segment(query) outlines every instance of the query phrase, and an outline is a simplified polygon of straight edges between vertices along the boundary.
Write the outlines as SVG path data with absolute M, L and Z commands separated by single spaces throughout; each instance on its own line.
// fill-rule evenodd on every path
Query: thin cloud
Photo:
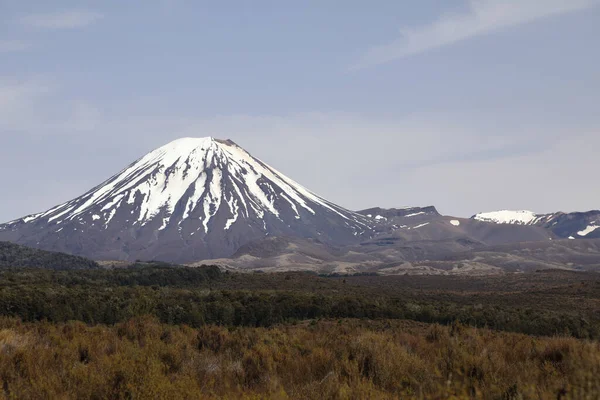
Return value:
M 56 84 L 45 79 L 37 77 L 29 79 L 21 80 L 0 77 L 0 113 L 3 117 L 0 120 L 0 138 L 7 132 L 19 131 L 21 132 L 45 128 L 39 120 L 46 114 L 53 103 L 53 98 L 52 96 L 56 89 Z
M 7 175 L 3 188 L 7 195 L 0 198 L 0 221 L 6 221 L 34 212 L 41 211 L 79 195 L 146 152 L 179 137 L 211 135 L 222 138 L 230 138 L 270 165 L 328 199 L 345 207 L 361 209 L 373 206 L 425 205 L 434 204 L 454 215 L 467 217 L 481 210 L 504 208 L 530 208 L 540 212 L 597 208 L 598 187 L 589 183 L 600 164 L 596 149 L 600 146 L 597 118 L 586 122 L 585 127 L 561 127 L 551 119 L 535 129 L 519 116 L 516 129 L 508 121 L 500 122 L 495 114 L 414 114 L 388 119 L 351 114 L 318 112 L 282 115 L 225 115 L 208 118 L 176 116 L 159 112 L 135 113 L 136 105 L 109 112 L 83 99 L 72 98 L 56 83 L 41 78 L 3 81 L 0 76 L 0 116 L 0 135 L 4 140 L 0 150 L 0 168 L 19 165 L 17 173 Z M 47 190 L 46 182 L 57 182 L 58 190 Z M 307 159 L 325 161 L 307 164 Z M 74 169 L 69 167 L 76 164 L 83 167 Z
M 600 4 L 600 0 L 469 0 L 467 11 L 460 13 L 446 14 L 430 24 L 414 28 L 404 28 L 400 30 L 401 37 L 387 44 L 376 46 L 368 50 L 357 64 L 350 69 L 359 69 L 380 64 L 448 45 L 491 32 L 553 16 L 586 9 Z
M 4 53 L 17 52 L 23 51 L 29 48 L 29 43 L 23 41 L 13 40 L 0 40 L 0 53 Z
M 54 13 L 36 14 L 28 15 L 21 18 L 20 22 L 24 25 L 35 28 L 42 29 L 50 29 L 54 30 L 84 28 L 94 23 L 103 18 L 103 14 L 91 11 L 64 11 Z

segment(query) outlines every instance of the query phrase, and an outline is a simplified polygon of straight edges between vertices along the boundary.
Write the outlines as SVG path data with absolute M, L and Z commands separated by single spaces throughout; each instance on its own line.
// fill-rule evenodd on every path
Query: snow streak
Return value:
M 119 218 L 121 208 L 127 210 L 127 220 L 133 225 L 144 226 L 156 220 L 158 230 L 165 230 L 173 223 L 180 225 L 190 222 L 206 233 L 212 228 L 228 230 L 235 224 L 259 219 L 266 230 L 269 220 L 267 216 L 281 220 L 283 215 L 290 216 L 296 220 L 319 213 L 331 213 L 341 217 L 356 232 L 362 232 L 369 227 L 364 217 L 330 203 L 254 157 L 231 141 L 225 141 L 208 138 L 185 138 L 174 141 L 149 153 L 130 165 L 122 171 L 82 196 L 44 212 L 21 219 L 19 223 L 53 222 L 57 224 L 76 219 L 91 223 L 96 220 L 100 226 L 106 227 Z

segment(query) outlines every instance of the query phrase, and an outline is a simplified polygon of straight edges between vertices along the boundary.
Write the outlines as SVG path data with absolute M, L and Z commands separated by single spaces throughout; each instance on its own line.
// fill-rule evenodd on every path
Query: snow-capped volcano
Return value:
M 333 244 L 347 244 L 370 235 L 371 229 L 367 218 L 326 201 L 256 158 L 230 140 L 220 140 L 209 137 L 179 139 L 149 153 L 103 183 L 81 196 L 42 213 L 32 215 L 0 226 L 0 237 L 43 248 L 50 248 L 101 259 L 159 259 L 173 261 L 195 261 L 203 258 L 228 256 L 245 243 L 267 235 L 311 237 Z

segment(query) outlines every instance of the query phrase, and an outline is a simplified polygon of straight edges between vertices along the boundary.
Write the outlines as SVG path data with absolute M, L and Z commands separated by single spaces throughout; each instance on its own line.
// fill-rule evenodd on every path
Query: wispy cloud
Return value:
M 508 27 L 527 23 L 548 17 L 589 8 L 600 4 L 600 0 L 469 0 L 467 10 L 462 13 L 445 14 L 435 21 L 429 24 L 414 28 L 404 28 L 400 30 L 401 36 L 392 42 L 374 47 L 368 50 L 361 59 L 352 69 L 358 69 L 388 62 L 411 55 L 420 53 Z
M 20 18 L 20 22 L 24 25 L 41 29 L 69 29 L 82 28 L 92 24 L 103 18 L 103 14 L 91 11 L 65 11 L 61 12 L 28 15 Z
M 29 43 L 23 41 L 15 40 L 0 40 L 0 53 L 4 53 L 15 52 L 23 51 L 29 48 Z

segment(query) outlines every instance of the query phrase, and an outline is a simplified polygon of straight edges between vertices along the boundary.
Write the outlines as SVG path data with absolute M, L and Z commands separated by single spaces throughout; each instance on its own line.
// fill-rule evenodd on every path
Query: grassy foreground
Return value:
M 4 398 L 51 399 L 120 399 L 273 398 L 278 399 L 437 398 L 441 399 L 472 398 L 507 399 L 592 399 L 600 397 L 600 345 L 596 342 L 570 338 L 546 338 L 466 327 L 458 324 L 443 326 L 404 321 L 327 320 L 265 328 L 246 327 L 228 328 L 210 325 L 195 329 L 184 326 L 162 324 L 153 317 L 141 317 L 111 326 L 103 325 L 90 326 L 80 322 L 57 323 L 41 322 L 24 323 L 17 319 L 2 317 L 0 321 L 0 384 Z

